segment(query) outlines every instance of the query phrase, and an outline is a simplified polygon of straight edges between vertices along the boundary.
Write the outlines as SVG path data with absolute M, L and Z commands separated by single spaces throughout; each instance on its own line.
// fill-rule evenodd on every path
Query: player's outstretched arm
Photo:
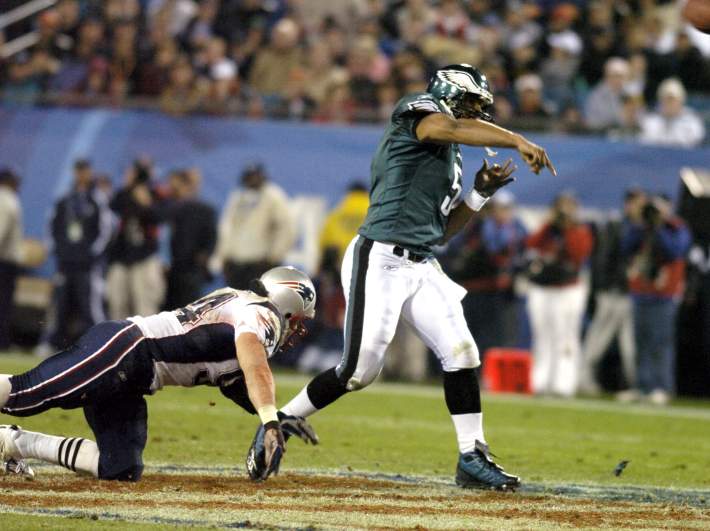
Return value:
M 271 473 L 277 473 L 285 448 L 285 441 L 280 425 L 275 404 L 275 387 L 272 373 L 268 364 L 266 351 L 255 333 L 243 332 L 237 337 L 236 344 L 237 356 L 240 367 L 243 371 L 249 397 L 260 417 L 265 429 L 264 437 L 265 457 L 266 467 L 262 479 L 266 479 Z
M 457 119 L 442 113 L 432 113 L 423 118 L 417 126 L 416 131 L 417 138 L 422 142 L 443 143 L 456 143 L 474 146 L 484 146 L 517 149 L 523 159 L 534 173 L 538 173 L 546 166 L 553 175 L 556 175 L 556 171 L 549 157 L 544 149 L 529 141 L 523 136 L 491 123 L 482 120 L 465 118 Z

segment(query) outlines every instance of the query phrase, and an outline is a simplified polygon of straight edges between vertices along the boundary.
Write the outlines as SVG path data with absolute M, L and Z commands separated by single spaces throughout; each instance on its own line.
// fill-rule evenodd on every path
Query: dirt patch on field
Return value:
M 100 481 L 63 474 L 48 474 L 29 482 L 10 477 L 0 478 L 0 510 L 31 511 L 75 510 L 87 514 L 115 514 L 128 520 L 155 513 L 192 516 L 182 518 L 187 525 L 202 521 L 204 512 L 237 519 L 260 514 L 268 524 L 270 515 L 288 512 L 292 523 L 328 527 L 342 527 L 338 522 L 349 522 L 352 527 L 455 527 L 478 521 L 501 521 L 525 527 L 530 521 L 550 528 L 559 526 L 630 528 L 660 526 L 671 528 L 710 527 L 710 513 L 706 510 L 691 507 L 575 499 L 553 496 L 467 491 L 441 486 L 353 477 L 286 474 L 262 483 L 254 483 L 243 477 L 172 474 L 148 474 L 140 483 L 123 483 Z M 203 523 L 219 525 L 220 521 L 206 521 Z

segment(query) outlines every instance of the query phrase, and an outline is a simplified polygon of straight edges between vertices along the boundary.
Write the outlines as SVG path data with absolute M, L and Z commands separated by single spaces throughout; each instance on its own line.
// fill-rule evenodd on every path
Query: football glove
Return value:
M 279 411 L 278 416 L 280 423 L 278 433 L 268 433 L 274 431 L 277 426 L 267 427 L 270 423 L 259 425 L 247 454 L 246 466 L 249 477 L 253 480 L 260 481 L 267 479 L 270 474 L 278 471 L 279 464 L 285 450 L 285 443 L 292 435 L 298 437 L 306 443 L 318 444 L 319 440 L 313 428 L 304 418 L 287 415 Z M 279 446 L 278 434 L 280 434 L 284 443 Z

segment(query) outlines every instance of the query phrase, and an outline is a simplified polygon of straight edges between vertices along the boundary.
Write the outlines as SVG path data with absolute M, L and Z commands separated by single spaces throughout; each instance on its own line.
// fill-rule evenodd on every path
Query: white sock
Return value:
M 72 471 L 87 473 L 98 477 L 99 450 L 95 442 L 81 438 L 69 438 L 47 435 L 40 433 L 21 430 L 15 432 L 14 443 L 17 451 L 13 457 L 20 458 L 34 458 L 62 466 Z
M 11 387 L 10 380 L 11 375 L 4 374 L 0 374 L 0 408 L 4 406 L 7 402 L 11 391 Z
M 307 387 L 304 387 L 288 404 L 281 409 L 282 412 L 288 415 L 304 417 L 310 416 L 318 410 L 309 399 L 307 391 Z
M 466 414 L 451 415 L 457 436 L 459 449 L 460 453 L 465 453 L 473 451 L 477 440 L 485 444 L 485 439 L 483 434 L 482 417 L 482 413 L 468 413 Z

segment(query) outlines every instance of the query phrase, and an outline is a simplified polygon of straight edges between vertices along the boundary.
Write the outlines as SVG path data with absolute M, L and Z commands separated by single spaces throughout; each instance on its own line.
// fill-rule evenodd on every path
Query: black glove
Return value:
M 319 444 L 319 439 L 313 428 L 305 418 L 296 416 L 288 415 L 280 411 L 277 414 L 280 422 L 281 428 L 287 441 L 292 436 L 296 436 L 302 440 L 306 444 L 310 443 L 314 445 Z
M 279 423 L 273 421 L 264 425 L 260 424 L 249 449 L 246 460 L 246 468 L 250 478 L 256 481 L 265 480 L 272 472 L 277 474 L 280 461 L 285 451 L 285 441 L 294 434 L 306 443 L 318 444 L 318 437 L 309 423 L 303 417 L 291 416 L 278 411 Z
M 477 193 L 484 197 L 490 197 L 499 189 L 516 180 L 511 175 L 518 167 L 512 164 L 512 159 L 508 159 L 504 166 L 497 164 L 489 167 L 488 162 L 485 158 L 482 167 L 476 174 L 474 184 L 474 188 Z
M 262 477 L 259 479 L 265 480 L 272 474 L 277 475 L 282 457 L 286 450 L 284 435 L 278 422 L 272 421 L 264 425 L 265 432 L 264 437 L 265 461 L 265 468 Z

